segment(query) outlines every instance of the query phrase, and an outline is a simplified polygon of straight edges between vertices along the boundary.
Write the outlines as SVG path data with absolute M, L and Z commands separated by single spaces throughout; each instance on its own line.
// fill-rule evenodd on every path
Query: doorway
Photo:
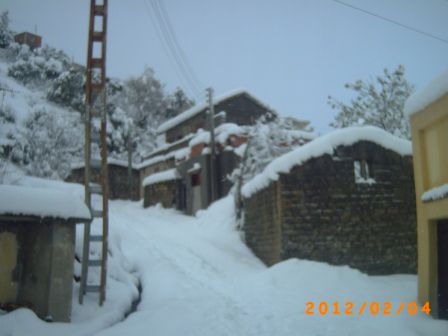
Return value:
M 437 228 L 437 243 L 438 271 L 438 290 L 437 294 L 438 300 L 438 308 L 439 318 L 444 319 L 448 319 L 448 219 L 438 221 Z
M 17 243 L 16 234 L 6 231 L 2 231 L 4 232 L 0 232 L 0 303 L 8 303 L 15 302 L 17 297 L 17 283 L 14 277 L 14 272 L 16 268 L 17 264 L 18 245 Z

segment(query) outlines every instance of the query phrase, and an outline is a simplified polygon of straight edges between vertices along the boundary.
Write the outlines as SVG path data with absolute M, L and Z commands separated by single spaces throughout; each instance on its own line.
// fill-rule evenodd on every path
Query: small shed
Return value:
M 16 42 L 20 44 L 25 44 L 29 46 L 31 50 L 32 49 L 40 48 L 42 43 L 42 37 L 36 34 L 35 34 L 28 32 L 21 32 L 23 33 L 16 34 L 14 37 L 15 42 Z
M 123 199 L 138 200 L 141 198 L 140 193 L 140 184 L 141 186 L 140 173 L 137 165 L 131 168 L 131 186 L 129 186 L 129 173 L 128 162 L 109 158 L 108 163 L 109 198 L 113 200 L 118 199 Z M 70 175 L 66 179 L 67 182 L 72 182 L 84 184 L 84 165 L 83 161 L 78 163 L 72 164 Z M 100 167 L 97 168 L 92 168 L 92 173 L 93 181 L 100 184 Z M 95 160 L 99 162 L 99 159 Z
M 318 138 L 276 159 L 259 175 L 243 186 L 245 219 L 244 226 L 246 242 L 258 257 L 269 265 L 291 258 L 309 259 L 336 265 L 348 265 L 370 274 L 416 273 L 417 262 L 416 243 L 416 222 L 411 143 L 372 126 L 339 130 Z
M 411 124 L 414 155 L 415 187 L 417 207 L 418 223 L 418 295 L 420 303 L 430 302 L 432 316 L 448 320 L 448 149 L 448 69 L 432 81 L 424 88 L 410 97 L 406 104 L 405 111 L 410 118 Z
M 17 307 L 27 307 L 31 309 L 42 319 L 61 322 L 69 322 L 71 315 L 75 239 L 75 224 L 90 220 L 90 213 L 82 199 L 66 191 L 18 186 L 0 185 L 0 306 L 5 309 Z
M 168 208 L 176 207 L 177 202 L 177 198 L 179 178 L 178 171 L 174 168 L 164 171 L 160 172 L 150 175 L 144 179 L 142 184 L 144 189 L 144 204 L 143 204 L 145 208 L 160 203 L 163 207 Z

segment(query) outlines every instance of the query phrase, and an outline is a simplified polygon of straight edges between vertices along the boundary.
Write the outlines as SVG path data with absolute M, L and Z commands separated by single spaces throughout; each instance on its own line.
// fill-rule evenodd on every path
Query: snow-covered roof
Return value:
M 301 164 L 312 158 L 318 157 L 327 154 L 332 155 L 337 147 L 342 146 L 348 146 L 361 141 L 368 141 L 373 142 L 385 148 L 393 151 L 401 155 L 412 155 L 412 149 L 411 142 L 397 137 L 381 129 L 370 126 L 365 127 L 354 127 L 337 130 L 316 139 L 298 148 L 275 159 L 259 174 L 243 186 L 242 191 L 243 196 L 249 197 L 254 193 L 268 186 L 273 181 L 277 181 L 280 173 L 288 173 L 293 167 Z
M 153 184 L 168 181 L 174 180 L 179 178 L 179 175 L 176 169 L 172 168 L 164 171 L 153 174 L 148 176 L 143 180 L 142 184 L 144 187 Z
M 91 219 L 89 210 L 81 198 L 77 197 L 68 191 L 46 188 L 40 188 L 11 185 L 0 185 L 0 215 L 12 215 L 35 216 L 43 218 L 54 218 L 71 219 Z
M 423 194 L 421 198 L 423 202 L 426 202 L 438 200 L 448 197 L 448 184 L 445 184 L 438 187 L 433 188 L 429 190 L 424 193 Z
M 108 158 L 108 164 L 111 165 L 115 165 L 128 168 L 128 161 L 111 158 Z M 71 169 L 77 169 L 82 168 L 85 166 L 85 162 L 83 161 L 79 161 L 81 162 L 76 162 L 71 164 Z M 96 160 L 100 160 L 100 158 L 96 158 Z M 133 168 L 135 168 L 134 166 Z
M 432 80 L 424 87 L 420 90 L 413 94 L 406 102 L 404 109 L 405 114 L 409 117 L 413 114 L 422 110 L 432 103 L 448 93 L 448 69 L 447 69 Z
M 246 130 L 242 127 L 234 123 L 226 123 L 219 125 L 215 130 L 215 137 L 217 142 L 223 144 L 226 142 L 230 135 L 238 135 L 238 136 L 246 134 Z
M 209 107 L 207 102 L 202 103 L 198 104 L 160 125 L 157 130 L 158 133 L 162 133 L 174 127 L 198 114 Z M 244 89 L 238 89 L 214 98 L 214 104 L 216 105 L 228 99 L 242 94 L 246 94 L 259 104 L 267 109 L 271 109 L 268 105 L 264 103 L 246 90 Z

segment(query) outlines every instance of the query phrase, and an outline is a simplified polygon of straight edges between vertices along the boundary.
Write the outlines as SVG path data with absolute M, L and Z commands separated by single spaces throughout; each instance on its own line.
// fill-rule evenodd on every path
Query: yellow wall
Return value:
M 0 303 L 7 303 L 16 301 L 17 291 L 17 283 L 13 281 L 12 276 L 13 272 L 16 267 L 17 261 L 17 253 L 18 249 L 17 242 L 15 234 L 5 231 L 0 233 Z
M 437 316 L 438 312 L 437 301 L 437 230 L 436 226 L 439 219 L 448 218 L 448 199 L 433 201 L 425 203 L 421 201 L 422 194 L 429 189 L 448 183 L 448 93 L 419 112 L 411 116 L 411 120 L 415 182 L 418 228 L 418 278 L 419 282 L 418 295 L 420 303 L 430 301 L 433 315 Z

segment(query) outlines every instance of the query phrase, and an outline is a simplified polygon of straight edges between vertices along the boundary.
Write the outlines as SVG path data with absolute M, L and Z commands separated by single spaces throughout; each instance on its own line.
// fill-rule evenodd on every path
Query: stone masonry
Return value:
M 340 147 L 334 156 L 326 155 L 311 159 L 300 165 L 296 166 L 287 174 L 281 174 L 279 180 L 245 200 L 245 232 L 247 244 L 266 264 L 271 265 L 277 261 L 293 258 L 307 259 L 324 262 L 335 265 L 348 265 L 370 274 L 416 273 L 416 220 L 412 161 L 412 157 L 403 157 L 374 143 L 362 141 L 350 146 Z M 366 160 L 375 183 L 356 183 L 354 176 L 354 160 Z

